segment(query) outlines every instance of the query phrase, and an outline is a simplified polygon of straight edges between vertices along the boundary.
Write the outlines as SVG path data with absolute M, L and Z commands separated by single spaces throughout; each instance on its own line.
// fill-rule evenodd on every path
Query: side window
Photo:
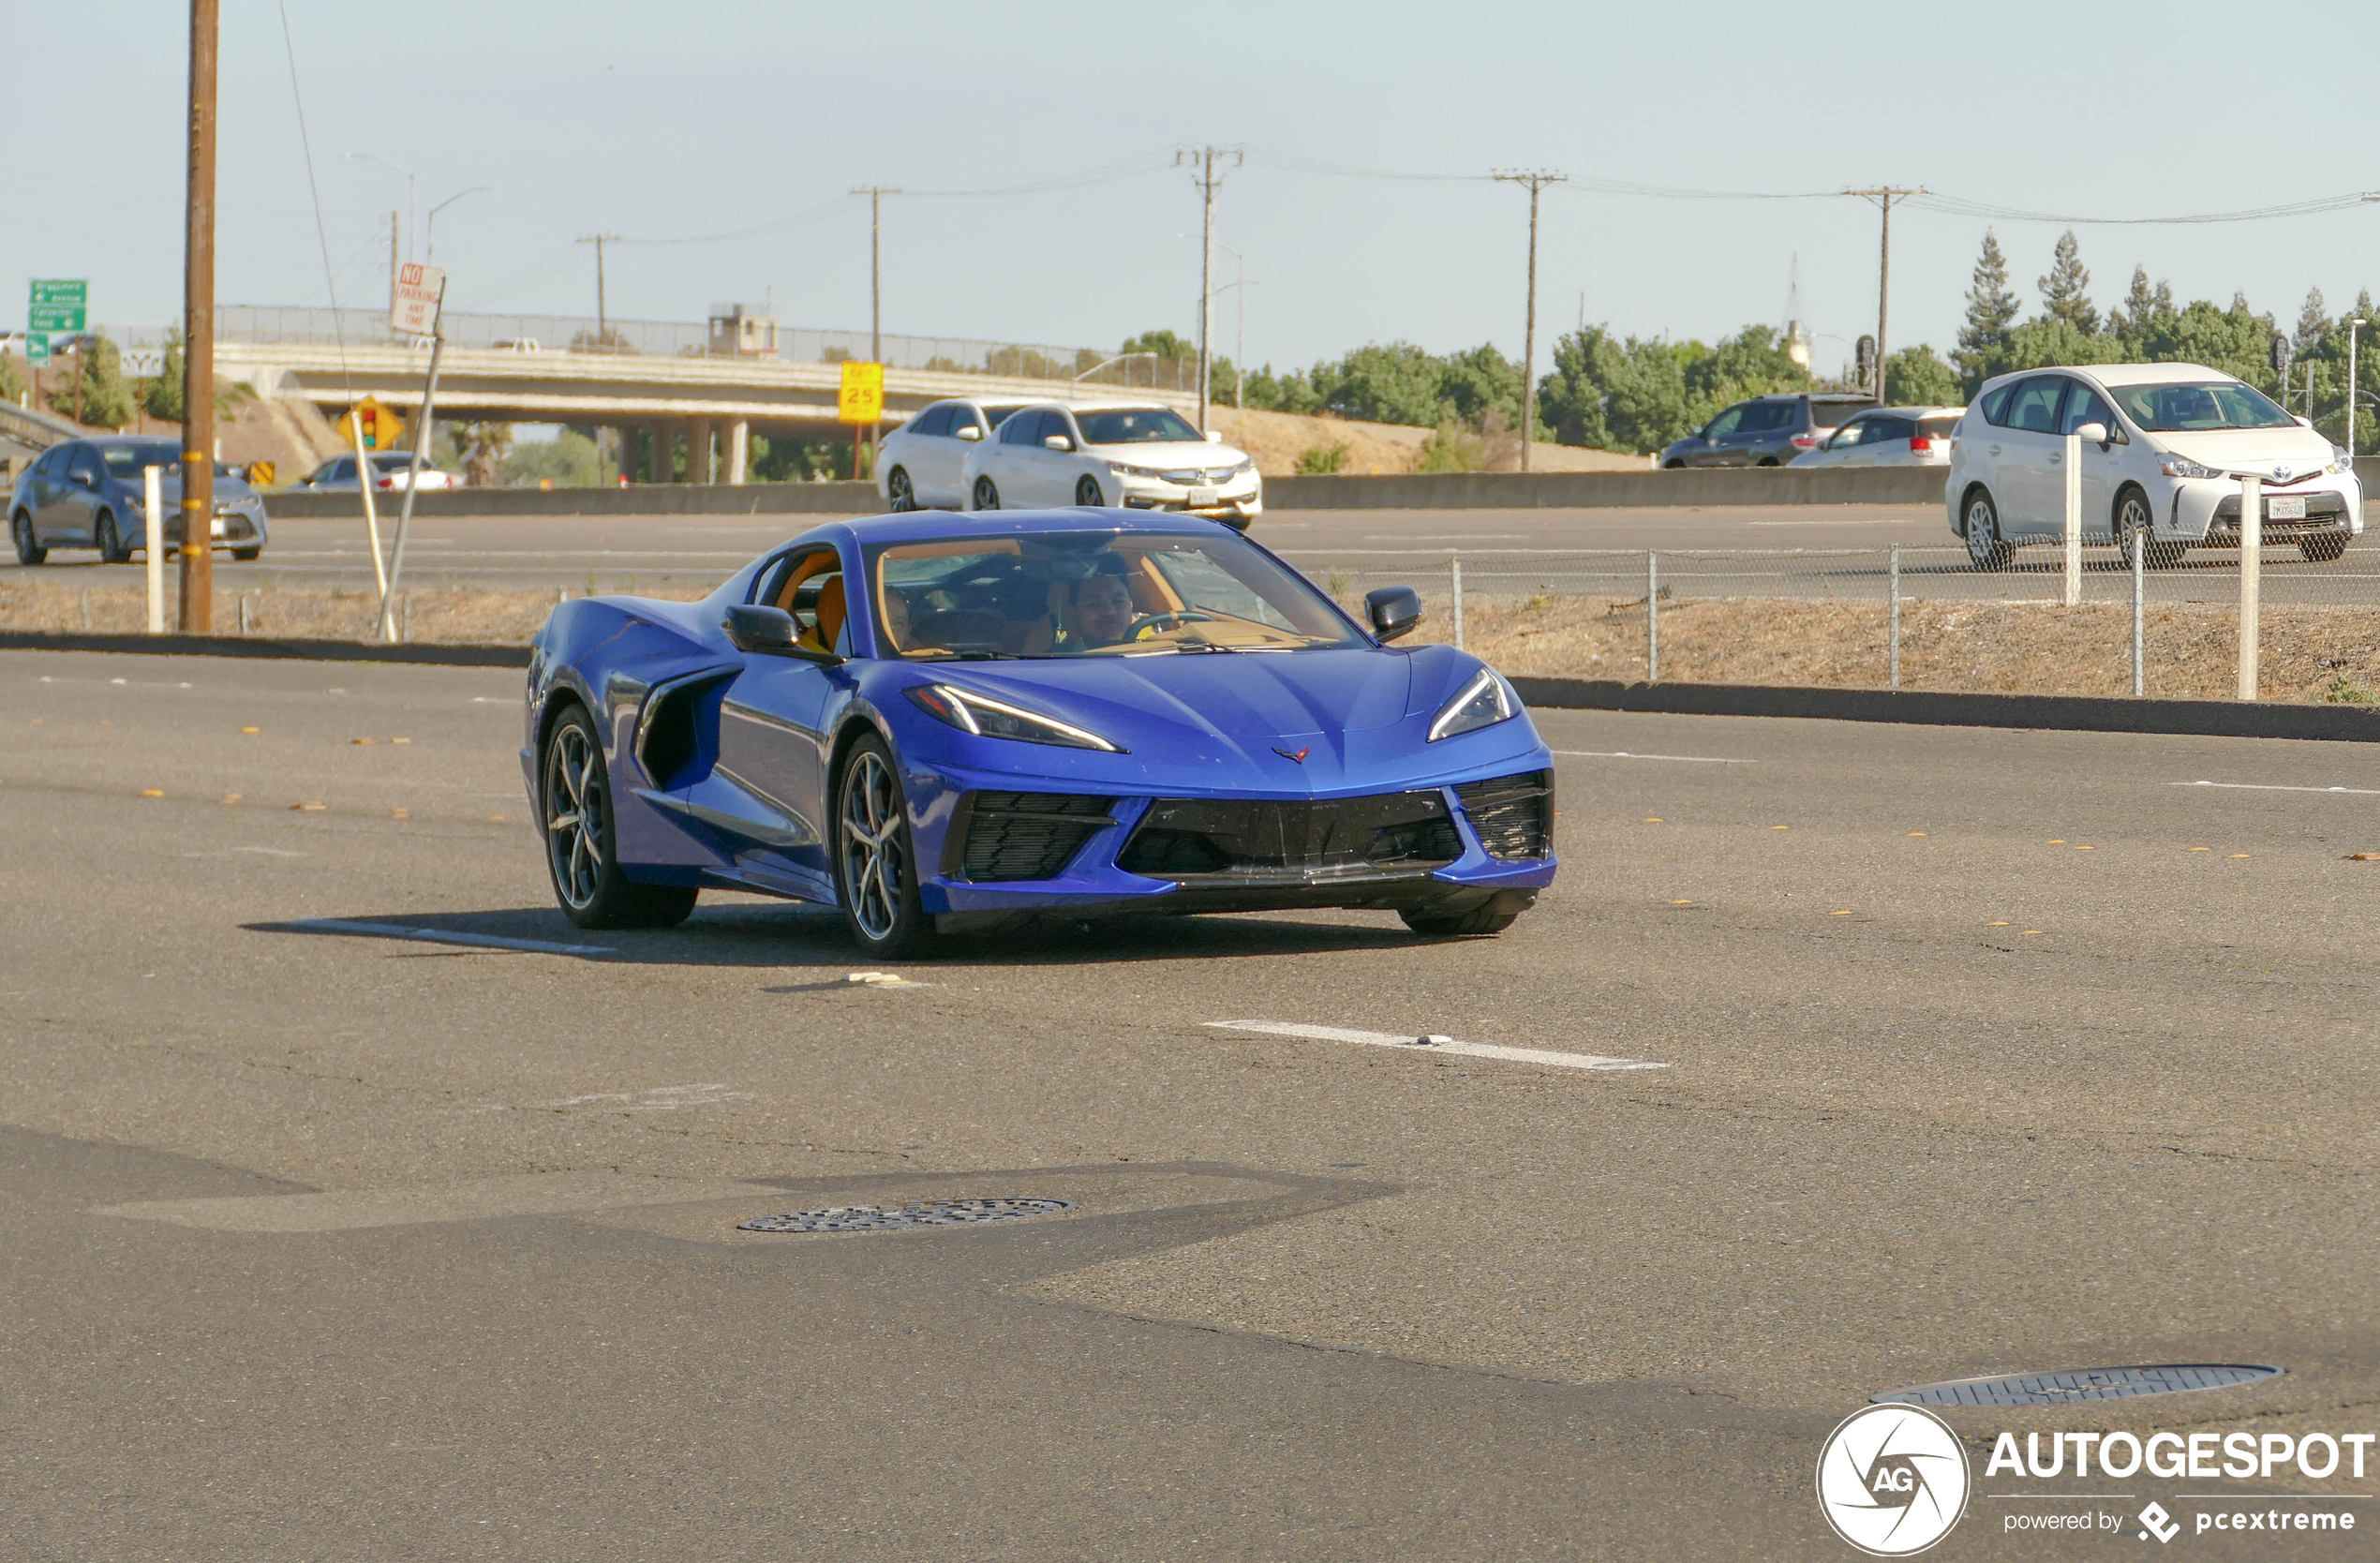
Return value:
M 2006 424 L 2005 413 L 2014 387 L 2010 385 L 2003 385 L 1984 395 L 1979 404 L 1985 420 L 1990 424 L 2002 426 Z
M 355 464 L 352 456 L 338 458 L 332 468 L 328 475 L 332 481 L 343 481 L 352 479 L 355 475 Z
M 1004 445 L 1029 445 L 1035 442 L 1040 420 L 1038 414 L 1028 410 L 1010 417 L 1001 427 L 999 438 Z
M 63 477 L 68 455 L 67 447 L 59 446 L 53 448 L 44 455 L 34 469 L 37 476 L 54 481 Z
M 1038 445 L 1052 436 L 1063 436 L 1073 441 L 1073 432 L 1064 412 L 1054 409 L 1042 412 L 1037 434 L 1034 442 Z
M 1860 418 L 1852 421 L 1839 428 L 1828 443 L 1827 448 L 1836 450 L 1848 449 L 1863 442 L 1873 425 L 1869 419 Z
M 91 451 L 83 447 L 72 447 L 67 465 L 69 477 L 75 482 L 96 482 L 97 477 L 98 464 Z
M 1879 417 L 1870 422 L 1867 439 L 1871 445 L 1909 440 L 1917 433 L 1914 420 L 1890 417 Z
M 1705 430 L 1706 437 L 1722 438 L 1738 432 L 1742 429 L 1748 404 L 1731 408 L 1715 418 Z
M 2116 427 L 2116 420 L 2105 400 L 2095 392 L 2078 382 L 2075 382 L 2073 393 L 2069 394 L 2065 409 L 2060 421 L 2059 430 L 2060 434 L 2070 434 L 2085 424 L 2098 423 L 2112 430 Z
M 1748 428 L 1755 428 L 1762 432 L 1776 432 L 1792 428 L 1797 421 L 1798 406 L 1791 401 L 1759 403 L 1753 410 L 1760 421 L 1755 424 L 1748 422 Z
M 2016 429 L 2050 434 L 2058 431 L 2057 411 L 2068 381 L 2060 376 L 2042 376 L 2026 380 L 2019 385 L 2008 407 L 2007 425 Z
M 923 436 L 946 436 L 950 433 L 955 409 L 951 406 L 945 405 L 927 409 L 911 426 L 907 432 Z

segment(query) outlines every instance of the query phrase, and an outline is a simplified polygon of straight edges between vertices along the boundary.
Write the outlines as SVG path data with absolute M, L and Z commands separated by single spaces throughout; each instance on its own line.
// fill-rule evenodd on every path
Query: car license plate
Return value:
M 1203 487 L 1194 486 L 1189 489 L 1187 503 L 1192 508 L 1212 507 L 1218 503 L 1217 490 L 1212 487 Z
M 2304 520 L 2307 514 L 2307 501 L 2304 496 L 2274 497 L 2268 500 L 2267 518 L 2273 520 Z

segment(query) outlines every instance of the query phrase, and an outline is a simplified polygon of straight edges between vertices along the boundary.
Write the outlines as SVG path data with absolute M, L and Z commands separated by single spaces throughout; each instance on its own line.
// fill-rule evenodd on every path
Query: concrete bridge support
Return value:
M 713 424 L 711 419 L 705 417 L 687 420 L 687 460 L 685 481 L 693 484 L 709 484 L 714 481 Z
M 725 458 L 725 482 L 732 485 L 744 485 L 748 480 L 750 424 L 746 419 L 736 419 L 728 424 Z

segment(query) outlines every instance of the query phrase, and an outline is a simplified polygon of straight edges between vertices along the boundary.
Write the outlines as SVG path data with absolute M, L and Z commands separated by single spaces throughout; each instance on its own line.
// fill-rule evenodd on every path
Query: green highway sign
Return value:
M 28 307 L 28 326 L 31 331 L 78 333 L 86 328 L 86 310 L 82 305 L 68 305 L 35 304 Z
M 50 358 L 49 335 L 44 333 L 34 332 L 26 334 L 26 359 L 29 365 L 37 365 L 46 364 Z
M 52 305 L 87 306 L 87 279 L 33 279 L 30 284 L 30 304 L 34 305 Z

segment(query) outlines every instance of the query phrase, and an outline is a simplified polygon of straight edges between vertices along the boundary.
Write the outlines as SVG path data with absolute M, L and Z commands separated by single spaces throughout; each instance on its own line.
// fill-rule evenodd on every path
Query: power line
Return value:
M 1210 344 L 1212 321 L 1214 198 L 1224 176 L 1215 170 L 1218 158 L 1230 158 L 1234 167 L 1245 165 L 1244 150 L 1237 148 L 1217 148 L 1211 145 L 1198 148 L 1182 148 L 1175 151 L 1174 166 L 1194 168 L 1193 181 L 1202 193 L 1202 236 L 1197 380 L 1200 433 L 1209 432 L 1212 357 Z
M 603 249 L 606 243 L 619 242 L 621 235 L 598 231 L 594 234 L 580 236 L 574 244 L 592 244 L 595 247 L 599 329 L 596 342 L 602 348 L 609 348 Z
M 1568 175 L 1554 171 L 1495 171 L 1492 176 L 1495 181 L 1525 186 L 1529 191 L 1529 226 L 1527 261 L 1526 323 L 1525 328 L 1524 398 L 1520 455 L 1521 471 L 1530 471 L 1534 426 L 1534 337 L 1536 319 L 1537 253 L 1540 198 L 1544 187 L 1568 182 Z

